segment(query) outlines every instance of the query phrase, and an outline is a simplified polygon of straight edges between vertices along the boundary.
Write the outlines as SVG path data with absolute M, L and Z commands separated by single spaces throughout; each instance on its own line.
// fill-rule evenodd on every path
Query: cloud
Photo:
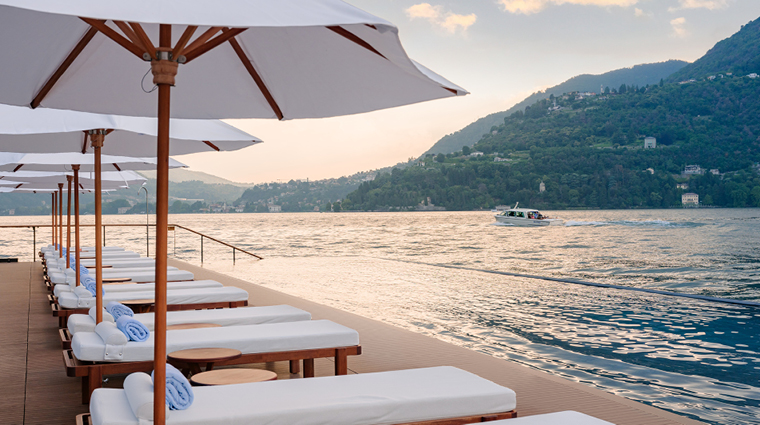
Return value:
M 407 15 L 412 19 L 418 18 L 427 20 L 434 25 L 438 26 L 451 33 L 455 33 L 458 30 L 465 31 L 476 22 L 477 18 L 476 14 L 462 15 L 445 11 L 442 6 L 435 6 L 428 3 L 422 3 L 411 6 L 406 11 Z
M 541 11 L 549 5 L 560 5 L 567 4 L 588 6 L 607 7 L 615 6 L 620 7 L 628 7 L 637 4 L 639 0 L 497 0 L 498 3 L 501 4 L 505 11 L 512 13 L 533 14 Z M 688 1 L 711 1 L 709 0 L 685 0 Z M 711 0 L 714 1 L 724 1 L 722 0 Z
M 648 15 L 641 9 L 637 8 L 636 8 L 635 7 L 634 12 L 635 16 L 638 17 L 644 17 Z
M 685 29 L 686 19 L 683 17 L 682 17 L 671 20 L 670 23 L 672 27 L 674 36 L 680 38 L 686 38 L 689 34 L 686 28 Z
M 679 7 L 670 7 L 668 10 L 672 12 L 684 9 L 695 9 L 702 8 L 710 10 L 722 9 L 723 8 L 728 7 L 728 0 L 678 0 L 679 4 Z

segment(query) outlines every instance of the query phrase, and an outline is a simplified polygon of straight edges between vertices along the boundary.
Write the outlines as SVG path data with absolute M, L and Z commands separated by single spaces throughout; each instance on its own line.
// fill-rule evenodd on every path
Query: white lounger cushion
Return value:
M 121 278 L 125 277 L 130 278 L 132 282 L 138 283 L 155 281 L 155 268 L 147 268 L 143 271 L 128 272 L 127 269 L 116 269 L 118 272 L 103 273 L 103 278 Z M 170 281 L 182 281 L 193 280 L 194 274 L 191 272 L 183 270 L 167 270 L 167 279 Z M 61 273 L 49 273 L 49 277 L 52 283 L 56 284 L 67 283 L 74 283 L 75 276 L 66 276 Z M 91 275 L 94 277 L 94 270 Z
M 565 411 L 561 412 L 523 417 L 513 419 L 488 422 L 489 425 L 578 425 L 614 425 L 614 424 L 585 414 L 574 411 Z
M 236 287 L 213 287 L 211 288 L 183 289 L 177 289 L 167 290 L 168 304 L 195 304 L 219 302 L 248 301 L 248 292 Z M 96 304 L 96 298 L 79 297 L 74 293 L 78 288 L 71 292 L 62 292 L 58 298 L 58 303 L 61 307 L 70 309 L 81 308 L 90 308 Z M 107 305 L 109 301 L 116 301 L 120 302 L 128 300 L 154 299 L 154 291 L 132 291 L 130 292 L 107 292 L 103 299 L 103 305 Z
M 103 278 L 112 278 L 131 277 L 133 275 L 141 275 L 147 272 L 154 273 L 155 275 L 155 266 L 145 266 L 143 267 L 120 268 L 114 269 L 110 268 L 102 269 Z M 53 271 L 49 270 L 48 277 L 53 284 L 73 283 L 75 279 L 75 273 L 73 269 L 67 268 L 68 269 Z M 172 266 L 167 266 L 167 271 L 176 271 L 180 269 Z M 94 278 L 95 276 L 95 269 L 90 269 L 90 276 Z
M 453 367 L 430 368 L 365 374 L 271 381 L 257 383 L 193 388 L 195 401 L 187 410 L 172 411 L 166 425 L 209 425 L 214 424 L 237 425 L 263 424 L 270 425 L 375 425 L 394 424 L 507 412 L 516 409 L 516 397 L 513 391 L 470 373 Z M 94 425 L 135 425 L 139 423 L 128 402 L 123 389 L 100 389 L 94 391 L 89 405 Z
M 154 405 L 153 394 L 153 382 L 151 376 L 145 373 L 131 373 L 125 380 L 123 384 L 125 395 L 134 415 L 138 420 L 153 421 L 153 409 Z M 165 418 L 170 417 L 170 411 L 167 404 Z
M 111 265 L 114 269 L 119 268 L 142 267 L 155 267 L 155 259 L 151 258 L 141 258 L 127 259 L 111 259 L 104 261 L 104 265 Z M 80 259 L 80 264 L 86 267 L 95 267 L 95 259 Z
M 223 326 L 236 326 L 303 321 L 311 320 L 311 314 L 303 310 L 287 305 L 277 305 L 279 306 L 243 307 L 227 309 L 172 311 L 167 312 L 167 325 L 171 325 L 191 323 L 211 323 Z M 80 332 L 93 332 L 95 328 L 95 320 L 89 315 L 74 314 L 68 317 L 68 329 L 73 334 Z M 133 318 L 141 322 L 150 330 L 154 330 L 154 313 L 144 313 L 142 314 L 135 314 Z
M 155 282 L 149 282 L 147 283 L 135 283 L 113 284 L 104 284 L 103 287 L 106 293 L 127 292 L 132 292 L 137 291 L 142 292 L 155 290 Z M 224 286 L 220 283 L 212 280 L 201 280 L 197 281 L 189 281 L 167 282 L 167 290 L 184 289 L 207 288 L 218 288 Z M 68 292 L 72 292 L 72 285 L 59 284 L 54 287 L 53 293 L 56 297 L 60 297 L 62 293 Z
M 279 352 L 326 348 L 355 346 L 359 344 L 359 336 L 357 331 L 327 320 L 319 320 L 242 326 L 177 330 L 167 331 L 167 353 L 187 349 L 217 347 L 236 349 L 245 354 Z M 95 332 L 78 332 L 72 338 L 71 347 L 76 358 L 83 361 L 105 361 L 104 355 L 106 350 L 105 341 Z M 120 361 L 142 361 L 154 359 L 154 334 L 145 342 L 128 341 L 120 352 L 124 354 Z

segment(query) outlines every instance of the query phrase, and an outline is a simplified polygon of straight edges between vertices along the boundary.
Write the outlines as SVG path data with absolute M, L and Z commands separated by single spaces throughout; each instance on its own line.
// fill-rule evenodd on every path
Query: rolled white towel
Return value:
M 111 322 L 106 322 L 104 321 L 96 325 L 95 332 L 99 335 L 106 345 L 122 346 L 127 344 L 128 340 L 127 336 L 121 331 L 117 328 L 115 324 Z
M 102 319 L 103 322 L 108 322 L 115 323 L 114 317 L 103 308 L 103 312 Z M 91 318 L 95 321 L 97 321 L 96 316 L 97 311 L 97 307 L 95 306 L 90 308 L 88 313 Z
M 77 295 L 78 298 L 93 298 L 93 296 L 91 292 L 84 287 L 84 286 L 80 285 L 80 286 L 75 287 L 72 292 Z
M 131 373 L 124 381 L 123 388 L 129 405 L 137 419 L 142 423 L 145 421 L 153 421 L 153 395 L 154 387 L 150 375 L 142 372 Z M 168 419 L 170 411 L 166 405 L 166 418 Z

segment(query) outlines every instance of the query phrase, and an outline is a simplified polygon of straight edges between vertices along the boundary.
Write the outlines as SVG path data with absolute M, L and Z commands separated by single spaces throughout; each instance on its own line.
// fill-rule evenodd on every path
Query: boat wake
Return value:
M 702 224 L 691 222 L 673 222 L 654 219 L 656 220 L 645 220 L 639 221 L 633 220 L 611 221 L 577 221 L 571 220 L 564 223 L 564 226 L 568 227 L 581 226 L 619 226 L 642 227 L 697 227 L 702 225 Z

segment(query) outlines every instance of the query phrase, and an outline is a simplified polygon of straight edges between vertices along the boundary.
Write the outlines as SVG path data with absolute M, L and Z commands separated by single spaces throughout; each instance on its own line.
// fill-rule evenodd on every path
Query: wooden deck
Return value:
M 517 394 L 517 415 L 522 416 L 566 410 L 577 410 L 620 425 L 698 424 L 699 422 L 519 365 L 349 313 L 288 295 L 171 259 L 168 264 L 194 272 L 196 279 L 212 279 L 248 290 L 251 305 L 288 304 L 311 312 L 315 319 L 329 319 L 360 331 L 363 355 L 349 358 L 349 374 L 445 365 L 456 366 L 513 389 Z M 0 324 L 3 336 L 0 348 L 0 372 L 4 378 L 0 394 L 0 424 L 73 424 L 75 415 L 87 411 L 87 406 L 80 405 L 81 395 L 80 380 L 65 375 L 57 328 L 57 320 L 51 315 L 42 278 L 40 263 L 0 263 L 3 295 L 0 299 Z M 299 379 L 300 375 L 289 375 L 286 362 L 253 366 L 275 371 L 280 379 Z M 332 375 L 333 370 L 332 360 L 317 359 L 316 376 Z M 111 377 L 104 387 L 120 387 L 122 377 Z

